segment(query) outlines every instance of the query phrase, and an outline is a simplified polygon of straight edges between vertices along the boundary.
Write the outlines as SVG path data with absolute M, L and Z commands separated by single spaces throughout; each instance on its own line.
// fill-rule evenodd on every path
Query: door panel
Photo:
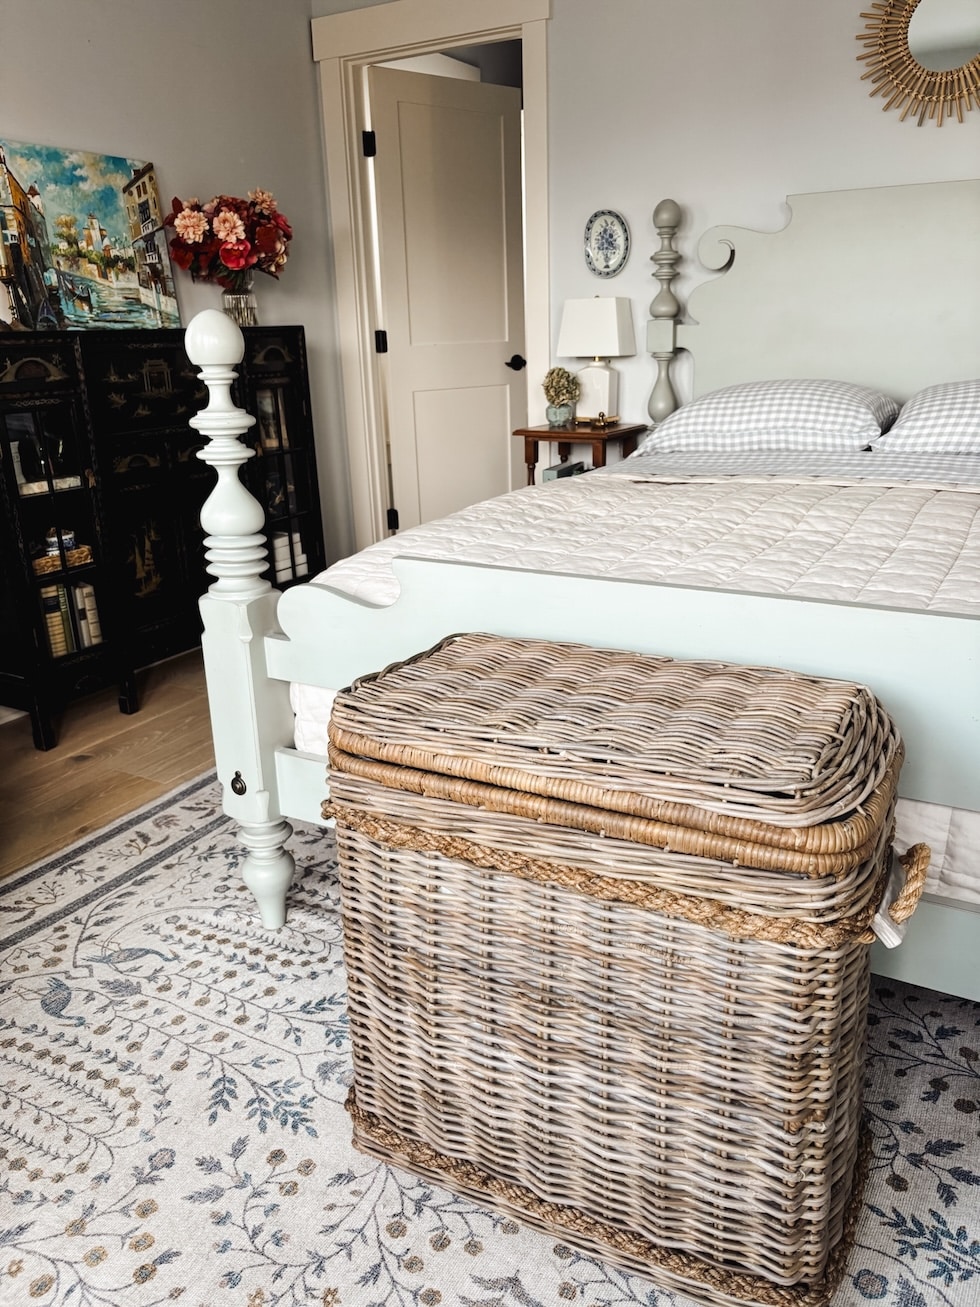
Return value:
M 499 438 L 500 430 L 512 431 L 509 386 L 502 385 L 418 391 L 414 397 L 418 497 L 421 521 L 429 521 L 446 515 L 468 504 L 509 488 L 509 444 L 503 445 Z
M 369 69 L 372 124 L 378 141 L 375 163 L 382 312 L 389 343 L 385 369 L 385 391 L 393 497 L 403 528 L 520 485 L 512 459 L 512 428 L 524 424 L 527 379 L 504 366 L 513 353 L 523 354 L 523 253 L 520 140 L 520 94 L 516 89 L 426 76 L 382 68 Z
M 499 341 L 507 338 L 507 234 L 502 189 L 506 183 L 503 133 L 497 112 L 486 114 L 401 102 L 399 116 L 399 141 L 402 151 L 405 246 L 410 338 L 413 345 Z

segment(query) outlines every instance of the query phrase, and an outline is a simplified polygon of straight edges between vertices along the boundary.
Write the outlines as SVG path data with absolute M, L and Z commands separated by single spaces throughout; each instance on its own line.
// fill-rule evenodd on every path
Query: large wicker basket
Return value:
M 842 1271 L 862 1187 L 860 1114 L 870 929 L 888 875 L 894 796 L 903 749 L 888 715 L 864 687 L 771 669 L 668 660 L 545 642 L 466 634 L 358 683 L 337 697 L 331 721 L 331 815 L 337 818 L 355 1081 L 349 1104 L 358 1147 L 509 1212 L 603 1258 L 712 1303 L 825 1304 Z M 903 912 L 910 912 L 925 869 L 917 850 Z

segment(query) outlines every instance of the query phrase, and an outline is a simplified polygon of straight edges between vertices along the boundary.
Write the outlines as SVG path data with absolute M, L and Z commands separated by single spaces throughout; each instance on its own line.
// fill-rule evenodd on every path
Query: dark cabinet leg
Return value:
M 139 698 L 135 673 L 131 671 L 123 675 L 120 684 L 118 704 L 120 712 L 127 714 L 133 714 L 139 711 Z
M 29 710 L 34 746 L 38 751 L 48 751 L 57 745 L 57 735 L 52 715 L 47 706 L 36 700 Z

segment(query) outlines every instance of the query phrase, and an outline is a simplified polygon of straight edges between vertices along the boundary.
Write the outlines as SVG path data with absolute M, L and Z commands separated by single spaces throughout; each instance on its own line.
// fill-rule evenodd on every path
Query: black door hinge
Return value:
M 399 528 L 399 515 L 397 509 L 393 508 L 388 508 L 387 513 L 387 526 L 390 531 L 397 531 Z
M 362 132 L 362 151 L 365 158 L 371 158 L 376 157 L 377 151 L 376 133 L 372 130 L 366 130 Z
M 375 330 L 375 349 L 377 354 L 384 354 L 388 352 L 388 340 L 386 330 Z

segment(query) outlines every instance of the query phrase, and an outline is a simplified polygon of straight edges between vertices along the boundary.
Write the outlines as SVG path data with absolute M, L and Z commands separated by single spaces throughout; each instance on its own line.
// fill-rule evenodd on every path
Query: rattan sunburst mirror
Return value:
M 885 109 L 898 108 L 902 118 L 915 117 L 919 126 L 930 119 L 940 125 L 955 113 L 961 123 L 965 113 L 980 105 L 980 50 L 975 43 L 967 60 L 953 67 L 940 67 L 941 60 L 934 61 L 914 53 L 909 41 L 910 24 L 920 4 L 941 4 L 944 0 L 876 0 L 871 11 L 860 13 L 867 26 L 856 38 L 867 47 L 858 59 L 869 64 L 861 80 L 871 80 L 871 96 L 886 95 Z

